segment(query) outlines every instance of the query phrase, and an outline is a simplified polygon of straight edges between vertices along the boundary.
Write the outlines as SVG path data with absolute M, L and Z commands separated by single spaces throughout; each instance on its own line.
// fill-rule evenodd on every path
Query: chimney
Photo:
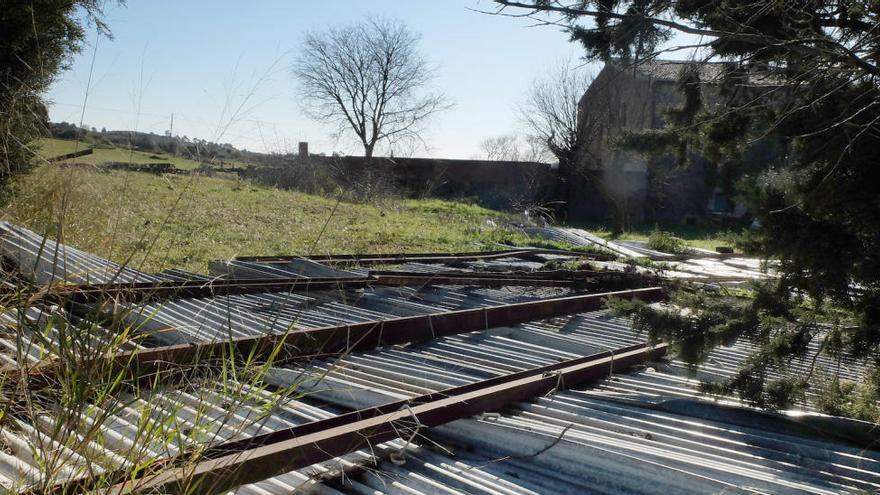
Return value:
M 299 142 L 298 145 L 298 156 L 301 158 L 308 158 L 309 154 L 308 147 L 308 142 Z

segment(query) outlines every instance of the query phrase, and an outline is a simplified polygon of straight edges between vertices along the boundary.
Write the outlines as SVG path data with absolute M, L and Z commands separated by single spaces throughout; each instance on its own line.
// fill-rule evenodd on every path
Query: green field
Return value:
M 0 218 L 55 236 L 74 246 L 150 272 L 173 267 L 204 273 L 208 261 L 242 255 L 272 255 L 380 252 L 461 251 L 497 249 L 500 243 L 547 245 L 546 241 L 515 234 L 497 226 L 514 219 L 508 214 L 459 202 L 436 200 L 387 200 L 378 204 L 339 202 L 332 198 L 270 188 L 231 178 L 207 177 L 200 175 L 157 175 L 137 172 L 103 171 L 87 167 L 63 167 L 47 163 L 15 181 L 0 213 Z M 179 168 L 195 169 L 198 162 L 166 155 L 154 160 L 150 154 L 117 149 L 99 149 L 92 155 L 75 159 L 80 163 L 98 164 L 114 161 L 133 163 L 170 162 Z M 685 239 L 689 245 L 712 249 L 723 242 L 712 230 L 666 229 Z M 83 148 L 89 144 L 47 138 L 40 143 L 43 156 L 55 156 Z M 623 239 L 646 239 L 650 228 L 625 233 Z M 611 234 L 599 226 L 588 226 L 591 231 L 607 237 Z
M 317 254 L 353 252 L 404 252 L 481 250 L 498 248 L 498 242 L 527 242 L 532 240 L 486 223 L 490 219 L 499 225 L 507 219 L 506 214 L 467 204 L 436 200 L 399 200 L 380 205 L 338 202 L 334 199 L 265 187 L 230 179 L 199 176 L 154 175 L 147 173 L 64 168 L 45 164 L 17 181 L 1 218 L 41 232 L 48 231 L 71 245 L 147 271 L 176 267 L 204 273 L 207 261 L 241 255 Z
M 69 160 L 71 162 L 93 165 L 100 165 L 112 162 L 116 162 L 136 164 L 161 163 L 171 163 L 177 168 L 189 170 L 197 168 L 202 164 L 198 161 L 162 153 L 150 153 L 118 148 L 103 148 L 99 147 L 94 149 L 94 154 L 84 156 Z M 92 147 L 92 144 L 82 141 L 65 140 L 52 138 L 39 139 L 37 143 L 37 153 L 44 158 L 49 158 L 70 153 Z

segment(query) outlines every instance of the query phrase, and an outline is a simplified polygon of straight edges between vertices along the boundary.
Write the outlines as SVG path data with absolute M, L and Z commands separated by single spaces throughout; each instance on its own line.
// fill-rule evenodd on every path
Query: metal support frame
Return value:
M 369 270 L 368 274 L 372 277 L 391 276 L 410 276 L 415 277 L 436 276 L 482 278 L 498 278 L 552 280 L 578 280 L 587 278 L 620 275 L 624 275 L 626 272 L 612 271 L 580 270 L 561 270 L 515 271 L 477 271 L 447 270 L 436 272 L 393 270 Z
M 126 480 L 124 471 L 107 478 L 121 481 L 106 492 L 116 494 L 140 492 L 183 493 L 188 490 L 217 493 L 245 484 L 257 482 L 400 437 L 402 431 L 415 432 L 487 411 L 497 410 L 510 404 L 568 388 L 664 356 L 667 344 L 660 343 L 653 346 L 640 344 L 497 377 L 371 408 L 363 409 L 246 439 L 212 445 L 201 451 L 197 460 L 186 455 L 155 464 L 150 472 L 141 473 L 137 478 Z M 68 493 L 91 489 L 94 480 L 86 478 L 59 485 L 49 492 Z
M 409 277 L 414 279 L 429 277 L 433 279 L 446 277 L 451 279 L 457 277 L 464 279 L 495 279 L 507 281 L 549 281 L 570 282 L 577 284 L 589 281 L 597 281 L 616 278 L 637 281 L 653 280 L 657 277 L 650 277 L 642 274 L 613 270 L 598 271 L 594 270 L 544 270 L 531 272 L 527 271 L 510 271 L 498 272 L 486 271 L 482 272 L 464 271 L 421 272 L 393 270 L 369 270 L 369 276 L 376 279 L 384 277 Z
M 55 302 L 70 302 L 86 304 L 109 300 L 131 303 L 182 298 L 206 298 L 240 294 L 319 291 L 353 289 L 362 289 L 371 286 L 376 281 L 365 277 L 324 277 L 320 278 L 272 278 L 231 280 L 225 279 L 155 282 L 113 283 L 106 284 L 74 285 L 59 284 L 38 288 L 36 294 L 40 299 Z
M 598 310 L 604 306 L 604 301 L 610 297 L 659 301 L 665 297 L 664 288 L 655 287 L 549 299 L 372 321 L 350 324 L 298 330 L 281 333 L 211 342 L 182 344 L 142 349 L 118 354 L 108 359 L 113 368 L 130 370 L 133 377 L 147 377 L 186 365 L 232 357 L 244 357 L 257 361 L 272 357 L 276 363 L 295 359 L 342 355 L 352 351 L 431 340 L 440 337 Z
M 475 261 L 505 258 L 530 258 L 536 255 L 544 254 L 585 257 L 596 259 L 609 260 L 616 258 L 611 255 L 574 251 L 551 249 L 529 248 L 475 252 L 451 253 L 395 253 L 361 254 L 318 255 L 306 256 L 243 256 L 233 258 L 238 261 L 254 262 L 270 264 L 282 264 L 298 259 L 306 259 L 326 264 L 355 264 L 364 266 L 378 264 L 398 264 L 410 262 L 433 263 L 444 263 L 460 261 Z
M 185 298 L 207 298 L 241 294 L 321 291 L 338 290 L 356 290 L 379 286 L 402 287 L 422 287 L 436 285 L 490 287 L 518 286 L 523 287 L 574 287 L 579 279 L 545 278 L 515 274 L 497 273 L 490 276 L 463 273 L 443 274 L 388 274 L 360 277 L 285 278 L 236 279 L 232 280 L 224 279 L 164 282 L 148 282 L 81 285 L 67 285 L 61 284 L 37 288 L 30 292 L 9 288 L 0 287 L 0 296 L 17 294 L 54 303 L 70 302 L 88 304 L 109 300 L 128 303 Z
M 503 273 L 497 273 L 492 276 L 473 276 L 469 274 L 455 274 L 447 275 L 442 273 L 434 274 L 423 274 L 383 274 L 370 277 L 376 281 L 376 285 L 385 286 L 413 287 L 435 285 L 468 286 L 495 288 L 500 287 L 558 287 L 562 288 L 578 286 L 578 280 L 572 279 L 568 280 L 560 279 L 544 279 L 532 277 L 509 276 Z

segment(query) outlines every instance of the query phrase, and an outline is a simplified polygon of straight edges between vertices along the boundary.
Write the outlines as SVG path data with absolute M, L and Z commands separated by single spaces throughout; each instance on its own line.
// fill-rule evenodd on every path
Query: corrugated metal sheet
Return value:
M 772 274 L 772 270 L 768 272 L 759 260 L 739 257 L 723 256 L 701 250 L 684 257 L 648 249 L 644 245 L 628 241 L 613 242 L 607 241 L 581 229 L 550 227 L 529 227 L 524 230 L 533 235 L 578 246 L 587 246 L 603 248 L 623 257 L 645 257 L 665 263 L 669 268 L 662 273 L 668 277 L 686 279 L 705 278 L 719 280 L 726 285 L 735 285 L 739 282 L 746 282 L 764 279 Z M 621 262 L 596 262 L 601 265 L 613 270 L 623 270 L 625 266 Z M 639 267 L 640 272 L 649 270 Z
M 158 281 L 160 278 L 109 261 L 72 247 L 61 244 L 30 231 L 5 222 L 0 222 L 0 253 L 15 263 L 19 273 L 26 277 L 31 277 L 40 283 L 45 284 L 55 281 L 65 281 L 86 284 L 117 282 L 150 281 Z
M 238 489 L 240 493 L 289 493 L 295 489 L 319 493 L 474 493 L 497 494 L 558 493 L 710 493 L 723 492 L 818 493 L 860 492 L 880 489 L 880 452 L 860 449 L 818 434 L 806 435 L 786 419 L 711 401 L 697 393 L 698 380 L 731 375 L 752 349 L 746 341 L 732 346 L 715 350 L 696 376 L 676 360 L 608 378 L 590 386 L 537 399 L 482 417 L 456 421 L 429 431 L 406 448 L 405 463 L 388 458 L 405 445 L 401 439 L 318 466 Z M 267 410 L 259 402 L 268 398 L 263 391 L 228 382 L 225 387 L 201 387 L 195 390 L 158 390 L 149 396 L 133 398 L 102 427 L 101 440 L 89 448 L 104 453 L 108 470 L 123 461 L 137 439 L 138 419 L 145 413 L 172 431 L 187 431 L 186 437 L 148 447 L 154 456 L 169 455 L 191 442 L 247 436 L 329 416 L 348 408 L 370 406 L 642 341 L 626 321 L 602 312 L 439 338 L 429 342 L 357 352 L 337 360 L 318 360 L 305 365 L 272 368 L 269 379 L 273 385 L 295 388 L 302 395 Z M 260 294 L 173 301 L 142 307 L 146 329 L 176 328 L 157 335 L 155 342 L 190 342 L 384 318 L 507 303 L 561 295 L 561 290 L 505 290 L 434 287 L 423 290 L 389 288 L 301 294 Z M 46 440 L 52 420 L 48 415 L 43 423 L 0 430 L 9 449 L 0 453 L 0 482 L 10 486 L 40 472 L 29 445 Z M 118 267 L 85 253 L 75 252 L 65 266 L 71 280 L 78 280 L 85 266 L 98 273 L 119 272 Z M 818 365 L 857 379 L 859 363 L 840 363 L 822 359 Z M 59 477 L 75 475 L 82 459 L 65 446 L 49 444 L 71 460 Z M 6 236 L 2 238 L 7 256 L 22 252 L 16 243 L 33 244 L 33 236 Z M 443 266 L 406 264 L 404 271 L 440 271 Z M 49 259 L 39 273 L 55 274 Z M 253 392 L 243 403 L 234 390 Z M 351 470 L 343 478 L 327 474 L 340 469 Z M 506 265 L 512 261 L 498 260 L 479 266 Z M 266 273 L 290 276 L 276 266 Z M 317 483 L 315 475 L 330 476 L 333 480 Z M 793 371 L 800 372 L 808 364 L 799 362 Z M 172 272 L 162 278 L 186 277 Z

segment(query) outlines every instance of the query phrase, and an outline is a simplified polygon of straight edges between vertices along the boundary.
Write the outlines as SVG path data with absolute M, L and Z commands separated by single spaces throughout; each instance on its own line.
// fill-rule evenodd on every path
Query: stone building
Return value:
M 615 220 L 629 224 L 661 222 L 666 223 L 686 222 L 714 215 L 729 216 L 743 213 L 742 209 L 735 206 L 714 180 L 714 167 L 703 157 L 690 155 L 688 167 L 677 167 L 677 162 L 673 156 L 651 158 L 614 146 L 615 139 L 627 130 L 637 131 L 664 127 L 663 112 L 665 108 L 682 106 L 684 99 L 678 80 L 686 62 L 654 60 L 634 66 L 615 62 L 608 62 L 579 101 L 579 123 L 585 142 L 580 161 L 580 172 L 570 183 L 569 220 L 610 222 Z M 717 81 L 725 67 L 724 63 L 705 63 L 698 66 L 703 101 L 708 104 L 718 101 Z M 749 150 L 754 159 L 769 160 L 765 149 Z

